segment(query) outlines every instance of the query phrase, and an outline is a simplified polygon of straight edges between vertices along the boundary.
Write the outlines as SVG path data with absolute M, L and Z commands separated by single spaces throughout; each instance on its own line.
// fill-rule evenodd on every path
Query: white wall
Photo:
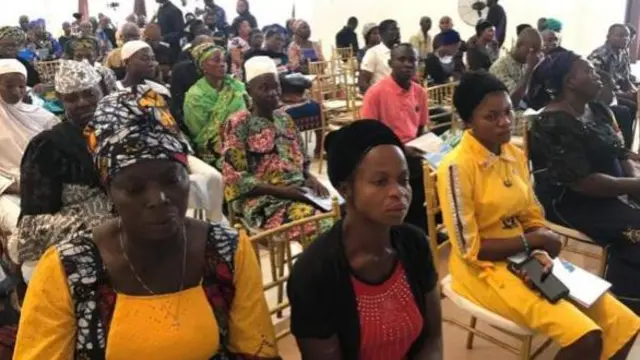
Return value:
M 304 15 L 311 22 L 313 37 L 323 39 L 323 45 L 326 49 L 333 44 L 335 34 L 346 22 L 349 16 L 358 16 L 361 25 L 367 22 L 379 22 L 388 18 L 398 20 L 403 40 L 408 41 L 411 35 L 417 32 L 420 17 L 426 15 L 431 17 L 434 23 L 433 33 L 437 32 L 437 23 L 440 17 L 446 15 L 451 16 L 457 29 L 465 40 L 474 34 L 474 28 L 463 23 L 458 14 L 458 0 L 427 1 L 407 0 L 354 0 L 348 1 L 332 0 L 307 1 L 314 4 L 312 11 Z M 508 28 L 506 44 L 511 44 L 510 36 L 515 36 L 515 28 L 518 24 L 527 23 L 534 25 L 539 17 L 555 17 L 564 23 L 563 38 L 563 46 L 583 54 L 587 53 L 604 42 L 607 28 L 613 23 L 624 21 L 627 0 L 500 0 L 500 4 L 504 7 L 508 17 Z
M 411 35 L 417 31 L 419 18 L 424 15 L 431 16 L 435 27 L 440 16 L 450 15 L 464 39 L 470 37 L 474 31 L 472 27 L 463 23 L 458 14 L 458 0 L 427 1 L 409 0 L 355 0 L 348 1 L 338 0 L 251 0 L 251 9 L 261 26 L 276 22 L 283 23 L 290 16 L 292 4 L 296 1 L 296 13 L 298 18 L 306 19 L 311 25 L 313 39 L 321 39 L 327 52 L 334 41 L 335 34 L 343 26 L 349 16 L 356 15 L 359 19 L 361 25 L 367 22 L 379 22 L 387 18 L 398 19 L 404 40 L 408 40 Z M 607 28 L 611 23 L 624 21 L 626 0 L 500 0 L 508 15 L 508 37 L 514 36 L 516 24 L 525 23 L 535 24 L 539 17 L 555 17 L 564 22 L 563 45 L 584 55 L 603 42 Z M 19 16 L 25 13 L 32 18 L 45 17 L 52 32 L 57 33 L 61 22 L 71 19 L 71 14 L 77 10 L 77 0 L 0 0 L 3 5 L 11 1 L 11 6 L 3 6 L 0 14 L 0 24 L 16 24 Z M 109 14 L 115 22 L 121 22 L 133 9 L 133 0 L 118 0 L 121 5 L 117 12 L 110 12 L 105 5 L 113 0 L 89 0 L 90 11 L 92 15 L 102 12 Z M 215 0 L 218 4 L 226 9 L 230 22 L 235 15 L 235 0 Z M 146 0 L 148 15 L 153 14 L 158 7 L 154 0 Z M 202 0 L 189 0 L 186 10 L 191 11 L 197 6 L 202 6 Z M 179 6 L 180 0 L 171 0 Z M 505 44 L 511 44 L 509 38 Z

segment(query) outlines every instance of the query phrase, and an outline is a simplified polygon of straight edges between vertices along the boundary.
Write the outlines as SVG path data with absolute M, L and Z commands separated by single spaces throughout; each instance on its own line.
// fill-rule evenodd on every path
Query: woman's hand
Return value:
M 553 262 L 551 258 L 548 253 L 544 251 L 539 250 L 532 253 L 532 257 L 537 261 L 543 266 L 542 279 L 551 274 L 553 267 Z M 534 285 L 531 279 L 524 269 L 520 269 L 515 271 L 518 276 L 522 279 L 529 288 L 534 289 Z
M 562 248 L 562 243 L 559 236 L 555 233 L 549 230 L 545 229 L 538 229 L 524 235 L 530 245 L 532 249 L 538 249 L 546 251 L 550 256 L 554 258 L 558 256 Z
M 277 197 L 298 201 L 306 202 L 307 200 L 304 195 L 305 189 L 299 186 L 283 186 L 278 188 L 277 193 Z
M 305 186 L 311 189 L 316 195 L 321 197 L 324 198 L 328 197 L 330 194 L 329 192 L 323 184 L 319 181 L 318 181 L 316 177 L 312 175 L 309 175 L 309 176 L 305 182 Z

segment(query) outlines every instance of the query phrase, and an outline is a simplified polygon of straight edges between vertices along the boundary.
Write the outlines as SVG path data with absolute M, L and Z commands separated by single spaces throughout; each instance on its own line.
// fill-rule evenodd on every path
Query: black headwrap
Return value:
M 377 146 L 384 145 L 394 145 L 403 149 L 403 144 L 391 129 L 378 120 L 359 120 L 340 129 L 329 134 L 325 139 L 324 146 L 328 159 L 328 175 L 332 185 L 337 188 L 348 179 L 368 152 Z
M 570 51 L 562 51 L 547 55 L 543 61 L 537 66 L 531 76 L 527 93 L 526 101 L 528 106 L 536 110 L 538 110 L 546 106 L 548 102 L 557 96 L 562 92 L 564 82 L 572 67 L 575 61 L 581 57 Z
M 453 96 L 453 103 L 455 108 L 463 121 L 464 123 L 469 122 L 475 109 L 482 101 L 487 94 L 500 91 L 508 92 L 507 87 L 495 76 L 483 70 L 464 73 Z

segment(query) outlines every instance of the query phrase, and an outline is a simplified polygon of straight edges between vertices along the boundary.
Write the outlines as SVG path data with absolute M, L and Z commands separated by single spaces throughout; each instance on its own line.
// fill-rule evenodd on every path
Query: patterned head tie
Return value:
M 188 142 L 181 133 L 177 124 L 170 112 L 164 97 L 147 85 L 138 86 L 111 94 L 102 99 L 98 105 L 94 118 L 85 129 L 85 136 L 94 159 L 94 164 L 104 184 L 107 185 L 122 169 L 140 162 L 151 160 L 166 160 L 175 161 L 187 167 L 187 157 L 192 151 Z
M 18 27 L 5 26 L 0 28 L 0 40 L 10 40 L 18 44 L 22 44 L 26 42 L 27 38 L 26 34 L 22 29 Z
M 93 38 L 87 37 L 82 37 L 84 38 L 79 38 L 71 40 L 71 42 L 70 46 L 72 50 L 74 52 L 78 50 L 91 49 L 95 51 L 98 51 L 98 45 L 97 41 Z
M 202 69 L 202 64 L 211 56 L 216 52 L 220 52 L 222 57 L 226 55 L 226 51 L 223 47 L 210 43 L 204 43 L 195 47 L 190 51 L 197 65 L 200 70 Z
M 69 60 L 61 60 L 60 66 L 56 74 L 54 83 L 56 91 L 61 94 L 68 94 L 87 90 L 99 85 L 102 79 L 100 74 L 96 70 L 95 68 L 85 61 L 81 62 Z

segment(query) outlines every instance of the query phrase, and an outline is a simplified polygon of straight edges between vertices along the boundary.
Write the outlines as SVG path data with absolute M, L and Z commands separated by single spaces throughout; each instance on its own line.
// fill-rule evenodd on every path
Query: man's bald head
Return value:
M 121 34 L 122 38 L 125 43 L 129 41 L 138 40 L 140 39 L 140 30 L 136 23 L 131 22 L 127 22 L 122 26 L 121 30 Z
M 439 24 L 439 26 L 441 30 L 441 31 L 445 31 L 450 30 L 453 28 L 453 24 L 452 19 L 448 16 L 444 16 L 440 19 Z
M 540 33 L 537 29 L 531 28 L 527 28 L 522 31 L 518 37 L 515 48 L 513 50 L 512 55 L 515 60 L 522 63 L 526 61 L 527 54 L 531 52 L 539 53 L 542 49 L 542 38 Z

